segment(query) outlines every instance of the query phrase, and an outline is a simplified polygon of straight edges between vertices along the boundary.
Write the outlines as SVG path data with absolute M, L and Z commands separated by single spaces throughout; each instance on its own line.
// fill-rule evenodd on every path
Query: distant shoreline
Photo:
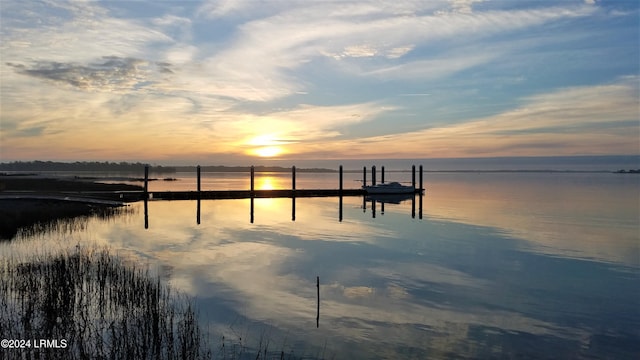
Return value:
M 410 172 L 413 164 L 417 167 L 422 165 L 425 173 L 443 173 L 447 172 L 468 173 L 602 173 L 610 172 L 633 173 L 632 169 L 640 169 L 640 155 L 626 155 L 582 155 L 560 156 L 521 156 L 499 157 L 457 158 L 372 159 L 269 159 L 267 164 L 252 165 L 256 173 L 272 172 L 277 173 L 290 173 L 294 164 L 298 173 L 337 173 L 341 165 L 345 173 L 361 172 L 364 166 L 370 172 L 371 166 L 375 165 L 379 171 L 384 165 L 386 172 Z M 249 172 L 252 167 L 248 165 L 222 164 L 218 165 L 206 164 L 168 165 L 156 165 L 139 162 L 100 162 L 92 161 L 60 162 L 36 160 L 32 161 L 0 162 L 0 173 L 74 173 L 85 177 L 95 173 L 127 176 L 131 174 L 137 174 L 130 177 L 140 178 L 144 172 L 144 167 L 149 166 L 150 174 L 157 174 L 156 178 L 167 178 L 164 174 L 196 172 L 196 165 L 200 165 L 200 171 L 206 173 L 236 173 Z M 248 159 L 247 163 L 253 160 L 264 161 L 260 159 Z
M 0 172 L 29 172 L 33 173 L 50 172 L 85 172 L 89 173 L 96 172 L 119 173 L 142 173 L 147 165 L 151 172 L 158 173 L 195 172 L 198 166 L 167 166 L 138 163 L 83 162 L 68 163 L 60 162 L 54 162 L 32 161 L 25 162 L 0 163 Z M 211 165 L 207 166 L 200 166 L 201 172 L 249 172 L 252 166 L 234 166 Z M 259 166 L 253 166 L 255 172 L 290 172 L 292 167 L 272 166 L 257 165 Z M 329 173 L 337 172 L 339 170 L 324 168 L 296 168 L 296 172 Z

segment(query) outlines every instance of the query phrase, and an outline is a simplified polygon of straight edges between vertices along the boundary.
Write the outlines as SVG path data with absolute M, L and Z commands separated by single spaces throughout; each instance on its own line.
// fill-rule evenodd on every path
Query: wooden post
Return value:
M 296 167 L 292 165 L 292 221 L 295 221 L 296 207 L 296 200 L 295 196 L 296 184 Z
M 383 165 L 381 168 L 381 183 L 384 184 L 385 180 L 385 168 Z
M 254 224 L 254 180 L 255 170 L 253 164 L 250 168 L 250 222 Z
M 343 167 L 341 164 L 339 167 L 339 222 L 342 222 L 343 218 Z
M 421 164 L 419 167 L 420 174 L 419 172 L 419 179 L 420 191 L 422 194 L 423 188 L 423 167 Z
M 367 174 L 366 170 L 366 166 L 364 166 L 363 169 L 363 182 L 362 186 L 365 187 L 366 185 L 366 174 Z
M 147 165 L 145 165 L 144 174 L 144 193 L 145 199 L 148 199 L 148 184 L 149 170 L 149 166 Z
M 201 186 L 201 166 L 199 165 L 198 164 L 196 169 L 197 171 L 197 192 L 198 198 L 200 198 Z
M 145 229 L 148 229 L 149 225 L 148 218 L 148 184 L 149 166 L 145 164 L 144 175 L 144 223 Z
M 412 165 L 412 185 L 415 191 L 416 187 L 416 170 L 415 165 Z
M 253 164 L 250 168 L 250 188 L 251 194 L 253 197 L 254 189 L 254 180 L 255 170 Z
M 294 166 L 292 166 L 292 190 L 294 190 L 295 192 L 296 186 L 296 167 Z
M 317 316 L 316 318 L 317 328 L 319 328 L 319 322 L 320 304 L 320 300 L 319 281 L 319 276 L 317 276 L 317 284 L 316 282 L 317 290 Z
M 372 174 L 372 186 L 375 186 L 376 184 L 376 166 L 374 166 L 376 165 L 372 166 L 371 170 Z

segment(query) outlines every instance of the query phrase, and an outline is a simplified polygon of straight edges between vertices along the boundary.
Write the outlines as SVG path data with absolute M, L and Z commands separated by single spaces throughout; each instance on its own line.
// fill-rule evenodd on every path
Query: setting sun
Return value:
M 261 157 L 275 157 L 285 152 L 284 148 L 280 145 L 286 144 L 286 142 L 279 140 L 277 134 L 261 134 L 263 135 L 256 136 L 245 142 L 252 147 L 248 152 L 249 154 Z
M 276 146 L 266 146 L 268 147 L 263 147 L 253 150 L 254 151 L 252 152 L 261 157 L 273 157 L 278 155 L 282 153 L 282 149 L 280 147 Z

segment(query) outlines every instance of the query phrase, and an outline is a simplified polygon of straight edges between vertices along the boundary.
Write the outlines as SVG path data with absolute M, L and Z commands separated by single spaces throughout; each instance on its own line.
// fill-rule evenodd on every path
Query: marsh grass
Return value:
M 66 348 L 14 349 L 13 353 L 3 349 L 4 355 L 25 359 L 97 359 L 200 359 L 211 358 L 211 353 L 198 325 L 196 313 L 191 302 L 160 283 L 159 278 L 151 277 L 147 269 L 124 265 L 122 260 L 113 256 L 106 250 L 90 250 L 78 248 L 56 255 L 39 255 L 26 261 L 8 258 L 0 261 L 0 333 L 7 339 L 35 339 L 66 340 Z
M 0 200 L 0 240 L 8 240 L 18 237 L 32 236 L 39 233 L 58 232 L 68 233 L 83 229 L 90 218 L 97 218 L 105 220 L 118 215 L 133 212 L 132 208 L 124 206 L 107 206 L 84 203 L 48 200 L 37 200 L 22 199 L 18 200 Z
M 136 262 L 113 255 L 105 248 L 83 248 L 78 246 L 54 254 L 50 251 L 22 257 L 11 255 L 0 259 L 0 333 L 5 339 L 56 340 L 59 346 L 64 338 L 66 347 L 18 349 L 0 349 L 0 359 L 253 359 L 325 359 L 324 352 L 313 355 L 291 350 L 284 339 L 281 344 L 272 338 L 270 328 L 263 328 L 257 337 L 248 335 L 256 329 L 248 325 L 246 330 L 238 332 L 237 323 L 230 326 L 231 334 L 216 341 L 217 345 L 211 345 L 209 332 L 199 327 L 198 314 L 192 300 L 163 284 L 158 276 L 152 276 L 147 266 L 138 266 Z

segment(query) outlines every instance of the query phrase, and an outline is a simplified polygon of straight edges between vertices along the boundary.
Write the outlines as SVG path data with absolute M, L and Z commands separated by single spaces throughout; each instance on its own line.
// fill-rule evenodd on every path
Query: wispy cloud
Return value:
M 601 62 L 612 55 L 591 43 L 592 36 L 609 36 L 605 27 L 590 31 L 579 27 L 585 19 L 604 21 L 615 16 L 617 25 L 634 17 L 634 10 L 624 6 L 605 10 L 599 3 L 571 2 L 510 5 L 472 0 L 379 2 L 374 0 L 341 2 L 281 0 L 263 2 L 223 0 L 179 4 L 155 3 L 141 16 L 138 4 L 52 1 L 41 2 L 1 1 L 2 17 L 1 109 L 3 157 L 21 158 L 52 147 L 71 154 L 85 146 L 96 154 L 112 147 L 151 157 L 161 153 L 245 155 L 252 139 L 263 136 L 282 141 L 291 156 L 393 156 L 406 157 L 408 152 L 435 155 L 529 151 L 536 153 L 561 148 L 562 140 L 584 150 L 588 132 L 597 129 L 611 135 L 617 149 L 623 148 L 619 132 L 629 128 L 633 119 L 616 113 L 631 106 L 604 91 L 614 85 L 596 85 L 626 74 L 637 75 L 620 61 Z M 615 69 L 598 78 L 577 70 L 579 80 L 566 81 L 544 78 L 540 72 L 555 67 L 565 72 L 581 69 Z M 594 139 L 594 149 L 603 149 L 606 137 Z M 638 53 L 623 43 L 610 49 L 627 49 L 625 55 Z M 600 89 L 602 98 L 589 98 L 589 89 Z M 376 143 L 385 145 L 385 154 L 376 152 Z M 419 132 L 402 133 L 410 128 Z
M 379 158 L 391 149 L 396 149 L 398 155 L 411 153 L 429 157 L 519 156 L 531 154 L 553 155 L 562 150 L 570 150 L 572 154 L 617 154 L 637 151 L 640 132 L 638 101 L 640 95 L 637 76 L 621 78 L 618 82 L 606 85 L 567 88 L 548 93 L 525 97 L 518 108 L 485 118 L 469 120 L 458 124 L 432 127 L 409 133 L 402 133 L 333 142 L 323 146 L 325 156 L 337 158 L 351 152 Z M 313 147 L 310 153 L 321 150 Z M 401 149 L 395 144 L 403 144 Z
M 152 80 L 149 74 L 153 72 L 171 72 L 167 64 L 159 63 L 152 64 L 143 60 L 132 58 L 123 58 L 115 56 L 105 56 L 98 62 L 86 64 L 51 62 L 39 62 L 29 65 L 6 63 L 15 69 L 18 73 L 54 82 L 64 86 L 70 86 L 89 91 L 133 91 Z

